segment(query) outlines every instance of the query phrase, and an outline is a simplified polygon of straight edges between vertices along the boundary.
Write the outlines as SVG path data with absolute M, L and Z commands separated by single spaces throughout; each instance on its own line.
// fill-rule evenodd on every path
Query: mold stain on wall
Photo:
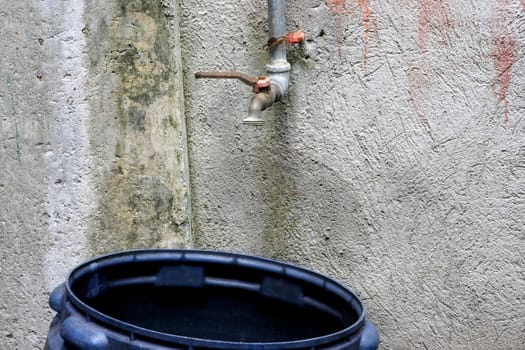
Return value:
M 296 186 L 294 177 L 290 162 L 293 151 L 289 148 L 287 137 L 287 124 L 277 116 L 286 114 L 283 106 L 279 105 L 274 107 L 277 111 L 273 118 L 268 124 L 272 126 L 260 146 L 260 166 L 261 178 L 259 184 L 260 190 L 263 195 L 263 200 L 266 205 L 266 226 L 263 233 L 262 255 L 276 259 L 287 260 L 289 251 L 293 250 L 293 246 L 298 240 L 293 238 L 296 234 L 299 219 L 295 210 L 295 202 L 301 196 Z
M 183 180 L 181 126 L 179 122 L 180 104 L 177 82 L 178 67 L 175 58 L 175 44 L 170 19 L 173 15 L 169 6 L 162 1 L 144 0 L 122 1 L 106 31 L 101 33 L 103 39 L 111 41 L 105 64 L 116 77 L 116 89 L 106 102 L 115 104 L 114 112 L 116 141 L 112 166 L 102 185 L 100 227 L 92 234 L 91 245 L 94 253 L 127 248 L 184 246 L 187 242 L 188 221 L 183 202 L 186 196 Z
M 512 30 L 512 26 L 513 18 L 508 0 L 499 0 L 497 4 L 495 18 L 492 41 L 492 50 L 491 55 L 496 73 L 492 83 L 492 89 L 498 100 L 504 107 L 503 117 L 505 125 L 509 120 L 509 103 L 507 97 L 512 77 L 512 67 L 516 59 L 515 53 L 516 51 L 516 40 Z

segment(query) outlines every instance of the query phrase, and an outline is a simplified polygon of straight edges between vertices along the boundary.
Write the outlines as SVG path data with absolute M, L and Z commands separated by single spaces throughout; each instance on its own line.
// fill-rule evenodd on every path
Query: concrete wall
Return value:
M 71 267 L 90 256 L 122 248 L 192 246 L 257 254 L 287 260 L 328 274 L 352 286 L 366 301 L 369 317 L 379 328 L 384 349 L 522 349 L 525 342 L 525 123 L 523 116 L 525 108 L 525 4 L 519 0 L 464 1 L 287 0 L 287 18 L 289 30 L 304 29 L 307 44 L 289 49 L 292 83 L 287 99 L 264 113 L 267 123 L 259 128 L 243 126 L 251 90 L 237 81 L 195 81 L 193 73 L 199 70 L 237 70 L 256 75 L 263 73 L 267 55 L 261 48 L 267 40 L 266 1 L 45 0 L 25 3 L 4 1 L 0 9 L 3 54 L 0 58 L 0 197 L 1 349 L 41 349 L 51 315 L 46 303 L 47 295 Z
M 334 276 L 354 287 L 366 301 L 371 319 L 379 326 L 383 349 L 523 349 L 525 342 L 525 244 L 524 239 L 525 217 L 525 63 L 522 59 L 525 47 L 525 9 L 519 1 L 385 1 L 287 0 L 288 29 L 306 31 L 307 45 L 289 50 L 292 69 L 290 93 L 286 101 L 265 112 L 266 125 L 257 129 L 243 125 L 251 92 L 239 82 L 193 80 L 192 73 L 199 70 L 239 70 L 255 75 L 263 73 L 267 54 L 260 49 L 266 41 L 266 2 L 250 0 L 213 2 L 181 0 L 181 34 L 186 72 L 185 87 L 190 146 L 195 241 L 203 247 L 250 252 L 296 262 Z

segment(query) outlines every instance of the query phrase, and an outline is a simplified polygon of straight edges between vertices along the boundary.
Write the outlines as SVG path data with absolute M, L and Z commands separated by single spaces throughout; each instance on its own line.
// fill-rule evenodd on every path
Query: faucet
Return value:
M 262 112 L 276 102 L 280 101 L 288 91 L 290 71 L 290 65 L 287 60 L 286 53 L 286 45 L 297 44 L 304 41 L 304 33 L 300 31 L 291 33 L 286 33 L 285 20 L 285 0 L 268 0 L 269 34 L 270 38 L 265 47 L 269 52 L 269 62 L 266 66 L 267 75 L 263 76 L 253 77 L 240 72 L 199 72 L 195 73 L 195 78 L 200 79 L 204 78 L 221 79 L 237 79 L 252 87 L 254 94 L 249 105 L 247 118 L 243 119 L 243 123 L 251 125 L 261 125 L 265 123 L 261 116 Z

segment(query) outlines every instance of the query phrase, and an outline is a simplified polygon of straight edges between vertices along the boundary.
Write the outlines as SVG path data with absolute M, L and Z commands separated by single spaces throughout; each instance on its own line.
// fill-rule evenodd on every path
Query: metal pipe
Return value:
M 285 14 L 285 0 L 268 0 L 268 11 L 269 33 L 269 37 L 275 39 L 284 37 L 286 35 Z M 270 48 L 270 64 L 276 62 L 287 61 L 286 54 L 286 44 L 279 44 Z
M 288 90 L 290 65 L 287 61 L 287 52 L 286 43 L 281 43 L 270 48 L 270 62 L 266 66 L 268 76 L 272 82 L 280 87 L 280 90 L 276 100 L 277 101 L 281 100 Z M 286 0 L 268 0 L 269 34 L 270 38 L 283 38 L 286 34 L 285 6 Z

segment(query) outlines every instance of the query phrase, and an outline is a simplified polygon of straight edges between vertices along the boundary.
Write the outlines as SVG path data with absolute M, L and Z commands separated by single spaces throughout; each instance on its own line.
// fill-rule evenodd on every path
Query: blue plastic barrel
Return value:
M 57 287 L 50 296 L 50 305 L 57 313 L 51 324 L 46 343 L 45 350 L 159 350 L 178 349 L 183 350 L 234 349 L 372 350 L 377 349 L 379 341 L 378 333 L 372 323 L 366 320 L 364 303 L 351 290 L 323 275 L 281 262 L 250 256 L 228 253 L 186 250 L 144 250 L 122 252 L 97 258 L 80 265 L 71 272 L 64 283 Z

